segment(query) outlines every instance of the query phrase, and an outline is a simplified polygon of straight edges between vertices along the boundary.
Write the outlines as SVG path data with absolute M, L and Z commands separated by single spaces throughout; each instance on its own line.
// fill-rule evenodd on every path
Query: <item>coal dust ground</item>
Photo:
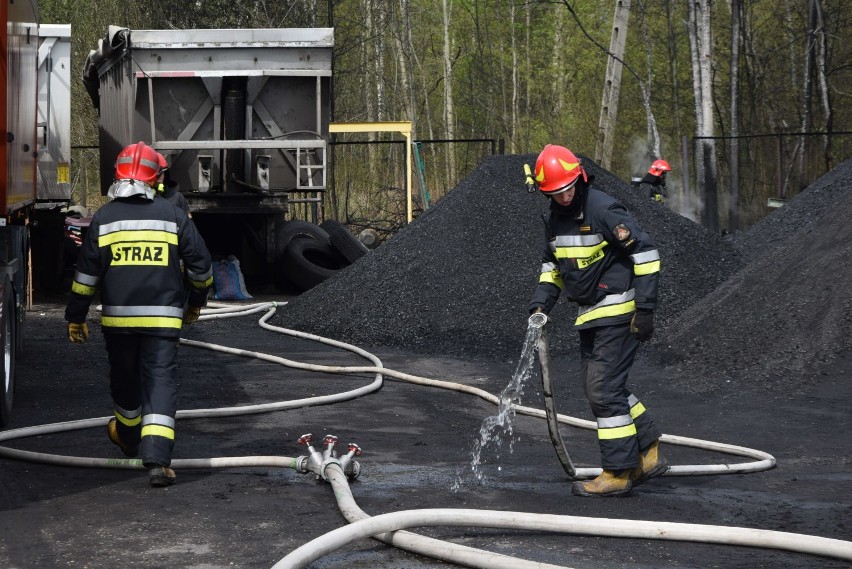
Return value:
M 659 478 L 642 486 L 627 498 L 599 499 L 573 497 L 542 420 L 517 416 L 513 435 L 501 447 L 487 446 L 483 452 L 485 480 L 478 481 L 471 470 L 471 452 L 483 420 L 497 411 L 491 404 L 466 394 L 387 380 L 380 391 L 345 403 L 242 417 L 178 421 L 175 458 L 259 455 L 299 456 L 306 451 L 295 442 L 302 433 L 332 434 L 363 447 L 362 476 L 351 486 L 357 502 L 369 515 L 420 508 L 469 508 L 758 528 L 844 539 L 852 537 L 852 485 L 849 419 L 847 409 L 849 361 L 835 362 L 834 372 L 805 394 L 743 391 L 690 395 L 643 357 L 634 371 L 632 385 L 667 433 L 760 449 L 776 456 L 778 467 L 754 474 Z M 292 471 L 267 468 L 179 471 L 175 487 L 150 489 L 142 472 L 98 470 L 2 460 L 0 464 L 0 566 L 8 568 L 97 567 L 268 568 L 300 545 L 345 524 L 328 485 Z M 747 548 L 677 542 L 557 535 L 535 532 L 443 527 L 419 529 L 419 533 L 510 555 L 575 568 L 737 567 L 741 568 L 848 567 L 848 563 L 820 557 Z M 14 427 L 109 415 L 104 344 L 97 324 L 88 345 L 70 345 L 65 339 L 61 304 L 37 304 L 29 315 L 29 341 L 23 358 Z M 368 383 L 372 377 L 344 377 L 298 371 L 272 364 L 183 346 L 179 351 L 180 402 L 185 409 L 248 405 L 338 392 Z M 364 360 L 343 351 L 261 330 L 254 316 L 202 322 L 184 334 L 188 338 L 262 352 L 306 362 L 336 365 L 362 365 Z M 506 354 L 505 360 L 457 359 L 382 349 L 376 352 L 389 369 L 471 385 L 497 395 L 510 380 L 518 354 Z M 362 539 L 313 563 L 314 568 L 426 568 L 451 566 Z M 13 441 L 11 447 L 76 456 L 121 457 L 100 428 Z M 591 418 L 577 383 L 574 361 L 553 361 L 560 413 Z M 563 426 L 563 437 L 578 465 L 598 465 L 594 433 Z M 665 445 L 665 453 L 673 464 L 709 464 L 735 461 L 735 457 Z M 528 381 L 522 403 L 543 406 L 538 375 Z
M 627 184 L 587 161 L 596 185 L 624 203 L 656 241 L 662 258 L 660 303 L 654 340 L 642 346 L 629 383 L 665 433 L 767 451 L 778 460 L 775 469 L 749 474 L 661 477 L 641 486 L 626 498 L 595 499 L 572 496 L 543 420 L 517 415 L 512 434 L 484 448 L 481 480 L 471 469 L 471 455 L 483 421 L 498 411 L 492 404 L 467 394 L 388 379 L 377 392 L 343 403 L 238 417 L 178 421 L 174 459 L 266 455 L 297 457 L 306 451 L 295 443 L 303 433 L 332 434 L 363 447 L 362 476 L 351 485 L 356 502 L 370 515 L 422 508 L 465 508 L 754 528 L 852 540 L 852 420 L 848 404 L 852 358 L 852 302 L 847 283 L 852 281 L 852 161 L 847 161 L 747 231 L 721 237 L 656 203 L 638 197 Z M 472 385 L 497 396 L 513 377 L 525 334 L 528 302 L 539 268 L 546 199 L 523 191 L 522 165 L 533 156 L 492 156 L 433 207 L 373 252 L 278 310 L 269 323 L 357 344 L 379 356 L 387 368 L 414 375 Z M 329 487 L 312 476 L 268 468 L 180 471 L 175 487 L 150 489 L 143 472 L 85 469 L 0 459 L 0 568 L 267 568 L 301 545 L 345 524 Z M 456 527 L 417 528 L 418 533 L 525 559 L 573 568 L 838 568 L 852 564 L 832 558 L 732 546 Z M 38 298 L 27 319 L 27 340 L 19 368 L 13 428 L 109 415 L 111 411 L 103 340 L 94 312 L 90 314 L 91 342 L 79 346 L 66 342 L 63 298 Z M 370 383 L 372 376 L 339 376 L 295 370 L 271 363 L 182 346 L 179 353 L 180 409 L 200 409 L 249 405 L 337 393 Z M 204 321 L 183 332 L 187 338 L 319 365 L 364 365 L 366 361 L 348 352 L 261 329 L 256 316 Z M 592 418 L 578 381 L 577 340 L 570 324 L 575 307 L 561 300 L 548 327 L 558 411 L 584 420 Z M 361 540 L 315 561 L 312 568 L 430 568 L 450 565 L 400 551 L 371 540 Z M 64 455 L 120 458 L 101 427 L 12 441 L 10 447 Z M 596 433 L 563 426 L 561 433 L 577 466 L 599 466 Z M 665 444 L 663 451 L 673 465 L 728 464 L 748 459 Z M 540 378 L 537 373 L 526 383 L 521 404 L 543 408 Z

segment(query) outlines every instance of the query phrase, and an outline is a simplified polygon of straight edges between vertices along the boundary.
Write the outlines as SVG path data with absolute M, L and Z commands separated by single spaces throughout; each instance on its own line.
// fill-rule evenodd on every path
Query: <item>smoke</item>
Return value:
M 640 177 L 644 176 L 653 160 L 650 156 L 647 141 L 642 138 L 634 138 L 631 144 L 631 148 L 628 154 L 628 160 L 631 170 L 631 176 L 635 176 Z

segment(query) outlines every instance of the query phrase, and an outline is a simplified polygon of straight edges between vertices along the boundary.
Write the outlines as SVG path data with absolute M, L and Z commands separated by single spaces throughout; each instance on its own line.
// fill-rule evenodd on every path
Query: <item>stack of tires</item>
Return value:
M 327 220 L 319 225 L 299 220 L 290 220 L 280 225 L 277 230 L 275 243 L 276 249 L 275 276 L 276 286 L 283 291 L 298 293 L 306 291 L 332 276 L 340 270 L 353 263 L 368 253 L 369 249 L 364 245 L 342 224 L 333 220 Z

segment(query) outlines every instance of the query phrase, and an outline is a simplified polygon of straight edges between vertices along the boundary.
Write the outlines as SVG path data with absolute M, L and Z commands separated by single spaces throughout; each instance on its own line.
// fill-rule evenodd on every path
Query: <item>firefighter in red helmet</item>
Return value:
M 666 196 L 666 174 L 672 170 L 670 165 L 666 160 L 658 159 L 653 162 L 645 176 L 639 180 L 639 189 L 648 197 L 656 201 L 663 202 Z
M 112 199 L 95 213 L 80 251 L 66 313 L 69 341 L 76 343 L 87 341 L 89 334 L 86 317 L 94 295 L 99 292 L 102 305 L 101 321 L 110 367 L 109 376 L 114 415 L 107 424 L 107 435 L 126 457 L 139 457 L 149 473 L 149 483 L 153 486 L 168 486 L 177 478 L 170 466 L 175 434 L 177 344 L 182 325 L 194 323 L 206 301 L 208 289 L 212 283 L 212 262 L 206 245 L 185 213 L 166 200 L 155 198 L 164 160 L 153 148 L 140 141 L 123 149 L 116 160 L 115 179 L 107 193 Z M 187 306 L 184 277 L 191 283 Z
M 593 180 L 574 153 L 562 146 L 547 145 L 537 158 L 534 175 L 539 190 L 550 198 L 549 213 L 545 218 L 546 241 L 538 283 L 529 305 L 530 312 L 551 312 L 561 294 L 579 305 L 578 315 L 574 323 L 580 339 L 581 371 L 585 392 L 596 420 L 603 473 L 593 480 L 573 482 L 572 493 L 583 496 L 613 496 L 628 493 L 634 487 L 667 471 L 668 467 L 659 450 L 660 431 L 641 402 L 627 387 L 627 380 L 639 343 L 649 340 L 653 332 L 653 315 L 656 308 L 660 259 L 656 244 L 617 200 L 591 186 Z

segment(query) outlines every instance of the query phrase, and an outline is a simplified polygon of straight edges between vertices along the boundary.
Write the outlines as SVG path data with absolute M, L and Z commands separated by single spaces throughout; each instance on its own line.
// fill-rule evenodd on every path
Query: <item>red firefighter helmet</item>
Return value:
M 667 161 L 660 159 L 654 161 L 649 169 L 649 173 L 654 175 L 659 176 L 664 172 L 668 172 L 672 170 L 671 166 Z
M 140 141 L 124 148 L 119 154 L 116 162 L 114 179 L 119 180 L 136 180 L 151 186 L 155 185 L 162 169 L 162 165 L 165 161 L 161 155 L 151 147 Z
M 574 153 L 564 147 L 556 145 L 546 145 L 542 152 L 538 156 L 535 167 L 535 178 L 539 188 L 545 195 L 554 195 L 568 190 L 575 185 L 578 179 L 582 176 L 584 182 L 588 182 L 588 177 L 579 160 Z

